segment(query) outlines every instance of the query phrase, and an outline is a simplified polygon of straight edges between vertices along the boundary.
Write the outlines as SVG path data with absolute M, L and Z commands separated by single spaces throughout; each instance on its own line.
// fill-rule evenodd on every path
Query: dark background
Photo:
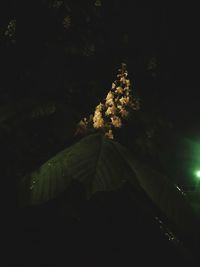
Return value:
M 82 117 L 90 114 L 96 105 L 106 94 L 115 78 L 116 72 L 122 62 L 127 63 L 130 78 L 133 83 L 133 93 L 140 98 L 142 112 L 156 114 L 166 121 L 181 138 L 188 138 L 198 144 L 200 127 L 199 118 L 200 109 L 199 100 L 199 80 L 198 76 L 199 66 L 199 22 L 198 9 L 196 5 L 188 5 L 183 3 L 178 6 L 168 3 L 143 5 L 138 1 L 122 1 L 118 0 L 106 1 L 60 1 L 61 7 L 55 6 L 59 1 L 49 0 L 39 1 L 22 1 L 17 4 L 15 0 L 6 2 L 6 8 L 2 9 L 0 38 L 2 66 L 0 88 L 1 120 L 1 135 L 2 145 L 7 153 L 7 148 L 13 150 L 12 146 L 6 144 L 19 143 L 20 150 L 27 138 L 27 145 L 33 137 L 27 129 L 25 116 L 31 109 L 48 102 L 52 102 L 60 107 L 63 113 L 60 115 L 61 125 L 64 121 L 65 115 L 76 114 L 74 121 L 78 122 Z M 18 13 L 16 31 L 9 37 L 4 34 L 11 19 L 16 19 Z M 38 128 L 34 130 L 40 134 L 36 142 L 44 143 L 44 138 L 47 133 L 42 131 L 46 128 L 44 121 L 38 124 Z M 57 148 L 54 141 L 55 150 L 51 151 L 50 155 L 67 145 L 58 134 L 54 138 L 62 140 Z M 182 166 L 181 176 L 188 175 L 185 162 L 180 162 L 180 151 L 177 164 Z M 66 16 L 70 21 L 67 29 L 63 26 L 63 21 Z M 184 157 L 193 160 L 186 150 Z M 171 143 L 170 139 L 166 136 L 165 140 L 166 144 Z M 25 157 L 27 149 L 22 152 L 21 156 Z M 27 137 L 23 140 L 23 128 Z M 49 120 L 49 127 L 53 128 Z M 48 143 L 43 147 L 49 147 Z M 54 124 L 54 128 L 59 126 Z M 13 165 L 15 160 L 13 155 Z
M 163 122 L 162 134 L 157 136 L 160 154 L 156 157 L 157 161 L 162 158 L 161 169 L 171 175 L 170 179 L 181 185 L 188 183 L 193 165 L 192 161 L 199 155 L 193 148 L 199 141 L 200 124 L 199 119 L 200 110 L 199 97 L 199 12 L 197 5 L 181 3 L 177 6 L 168 2 L 156 4 L 151 3 L 144 5 L 138 1 L 116 0 L 104 1 L 80 0 L 62 1 L 61 7 L 55 7 L 58 1 L 48 0 L 40 1 L 6 1 L 1 9 L 0 26 L 1 78 L 0 83 L 0 141 L 2 157 L 2 173 L 6 186 L 1 188 L 1 193 L 6 193 L 6 200 L 11 209 L 17 206 L 15 199 L 19 178 L 37 168 L 56 153 L 65 148 L 72 142 L 72 134 L 76 123 L 83 117 L 91 113 L 110 88 L 111 82 L 115 79 L 117 70 L 122 62 L 127 63 L 130 78 L 133 83 L 133 93 L 140 97 L 142 114 L 156 114 Z M 17 27 L 10 37 L 5 35 L 8 23 L 15 18 Z M 49 102 L 56 106 L 56 113 L 51 116 L 44 108 Z M 45 110 L 34 119 L 28 115 L 39 108 Z M 10 209 L 5 209 L 11 226 L 14 216 Z M 65 17 L 69 17 L 70 21 L 67 29 L 62 25 Z M 170 133 L 176 134 L 176 139 L 168 134 L 167 124 L 171 124 Z M 131 134 L 135 132 L 135 126 L 127 131 Z M 182 137 L 188 140 L 189 144 L 182 143 Z M 146 124 L 152 124 L 147 115 Z M 145 135 L 139 127 L 138 133 Z M 170 149 L 174 144 L 174 150 Z M 159 241 L 155 250 L 159 247 Z
M 199 100 L 199 81 L 198 76 L 199 66 L 199 19 L 197 5 L 188 5 L 183 3 L 178 6 L 169 3 L 151 4 L 142 5 L 139 1 L 122 1 L 118 0 L 104 1 L 61 1 L 58 8 L 59 1 L 49 0 L 39 1 L 6 1 L 6 8 L 2 9 L 0 38 L 2 66 L 1 71 L 0 93 L 1 115 L 1 137 L 2 149 L 5 153 L 4 161 L 17 166 L 18 172 L 14 167 L 13 172 L 23 173 L 32 170 L 58 151 L 70 144 L 66 137 L 65 130 L 70 115 L 74 126 L 81 118 L 92 113 L 97 103 L 103 99 L 110 88 L 111 82 L 115 79 L 117 70 L 122 62 L 127 63 L 130 78 L 133 83 L 133 93 L 140 98 L 142 113 L 155 115 L 166 125 L 171 125 L 173 133 L 178 134 L 180 138 L 189 138 L 189 144 L 182 143 L 184 148 L 179 148 L 172 152 L 169 148 L 168 155 L 163 159 L 165 171 L 171 169 L 171 173 L 183 184 L 192 181 L 191 176 L 194 160 L 197 161 L 199 136 L 200 127 L 199 118 L 200 109 Z M 58 112 L 53 121 L 51 117 L 45 116 L 43 121 L 39 116 L 38 123 L 27 118 L 28 114 L 39 107 L 45 105 L 50 102 L 58 106 Z M 8 23 L 17 17 L 17 28 L 10 37 L 5 35 Z M 37 162 L 31 168 L 23 164 L 24 159 L 35 157 Z M 172 146 L 172 141 L 167 133 L 160 142 Z M 66 16 L 71 20 L 67 28 L 63 27 L 63 21 Z M 31 155 L 30 148 L 35 147 L 35 151 Z M 166 148 L 160 148 L 165 156 Z M 41 149 L 36 151 L 36 142 Z M 17 157 L 13 150 L 18 151 Z M 4 170 L 11 175 L 10 170 Z M 147 124 L 151 123 L 147 117 Z M 171 154 L 175 157 L 170 160 Z
M 2 75 L 2 82 L 1 91 L 11 94 L 31 94 L 33 90 L 48 93 L 49 84 L 58 95 L 61 88 L 61 83 L 59 89 L 54 86 L 51 79 L 56 83 L 59 74 L 60 83 L 70 75 L 79 76 L 82 72 L 82 77 L 88 73 L 98 76 L 99 72 L 103 73 L 101 79 L 108 83 L 111 81 L 111 75 L 122 61 L 127 61 L 129 69 L 137 86 L 138 93 L 151 94 L 152 90 L 151 85 L 152 81 L 147 70 L 147 64 L 152 57 L 157 58 L 156 94 L 164 104 L 164 108 L 170 113 L 171 117 L 181 121 L 184 114 L 184 123 L 193 126 L 193 121 L 197 120 L 199 83 L 198 76 L 198 43 L 199 31 L 198 8 L 194 5 L 181 4 L 179 7 L 169 3 L 155 5 L 151 4 L 143 6 L 139 1 L 102 1 L 102 6 L 94 10 L 94 1 L 67 1 L 72 10 L 69 12 L 63 9 L 48 8 L 48 3 L 54 1 L 21 1 L 18 5 L 13 1 L 7 1 L 7 9 L 2 18 L 2 26 L 6 27 L 10 18 L 15 17 L 18 10 L 17 29 L 17 41 L 14 45 L 8 44 L 8 40 L 2 40 L 1 44 L 6 52 L 6 60 Z M 81 48 L 88 39 L 96 43 L 96 52 L 93 57 L 85 58 L 79 53 L 69 53 L 64 56 L 64 47 L 68 45 Z M 63 15 L 70 13 L 72 20 L 70 32 L 63 32 L 62 23 Z M 90 16 L 91 22 L 87 24 L 85 20 L 86 16 Z M 26 72 L 30 74 L 26 80 L 24 76 Z M 49 71 L 53 72 L 53 77 L 49 77 Z M 123 42 L 123 38 L 127 39 L 127 42 Z
M 97 78 L 103 83 L 110 84 L 113 73 L 122 61 L 126 61 L 130 73 L 133 77 L 138 93 L 147 98 L 154 94 L 164 112 L 166 112 L 174 122 L 178 129 L 188 131 L 199 130 L 198 116 L 199 112 L 198 98 L 199 86 L 198 72 L 199 52 L 198 40 L 199 30 L 198 8 L 194 5 L 189 5 L 182 3 L 179 7 L 169 3 L 143 5 L 137 1 L 102 1 L 100 8 L 95 6 L 95 1 L 68 1 L 71 10 L 69 11 L 64 8 L 49 8 L 51 1 L 21 1 L 18 5 L 13 1 L 7 1 L 7 9 L 1 18 L 1 24 L 5 28 L 11 18 L 16 16 L 16 10 L 18 10 L 17 29 L 17 42 L 13 45 L 9 44 L 9 40 L 2 40 L 1 44 L 4 50 L 3 55 L 5 59 L 1 82 L 1 100 L 5 94 L 9 98 L 34 94 L 54 94 L 61 95 L 61 90 L 67 90 L 63 82 L 79 76 L 79 80 Z M 96 47 L 93 56 L 84 57 L 80 51 L 89 43 L 94 43 Z M 70 15 L 72 20 L 69 31 L 63 31 L 62 20 L 66 13 Z M 156 58 L 155 79 L 147 69 L 151 58 Z M 66 52 L 66 47 L 76 47 L 77 51 L 73 52 Z M 90 22 L 86 22 L 87 17 L 91 18 Z

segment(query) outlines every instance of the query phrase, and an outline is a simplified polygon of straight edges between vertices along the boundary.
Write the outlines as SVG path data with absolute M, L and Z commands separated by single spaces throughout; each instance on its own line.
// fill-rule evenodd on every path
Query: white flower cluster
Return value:
M 63 22 L 63 26 L 67 31 L 71 26 L 71 17 L 68 15 L 64 17 Z
M 119 74 L 117 76 L 117 80 L 112 83 L 112 86 L 105 99 L 104 103 L 100 103 L 95 110 L 94 115 L 91 115 L 89 120 L 81 120 L 79 124 L 79 128 L 82 124 L 82 130 L 84 125 L 85 130 L 89 125 L 94 128 L 98 129 L 102 129 L 106 137 L 112 139 L 114 138 L 113 133 L 113 128 L 121 128 L 123 120 L 128 117 L 130 108 L 135 110 L 139 109 L 139 105 L 133 98 L 131 94 L 131 84 L 128 78 L 128 73 L 126 68 L 126 64 L 122 64 L 122 66 L 119 70 Z
M 93 127 L 96 128 L 103 128 L 104 126 L 104 120 L 102 116 L 103 106 L 103 104 L 101 103 L 96 107 L 95 112 L 93 118 Z
M 10 21 L 4 34 L 10 38 L 11 38 L 15 35 L 16 29 L 16 19 L 14 19 Z

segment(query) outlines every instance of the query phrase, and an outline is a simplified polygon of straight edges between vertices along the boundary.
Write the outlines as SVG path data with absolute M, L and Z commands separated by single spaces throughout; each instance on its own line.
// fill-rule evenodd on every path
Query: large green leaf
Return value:
M 120 187 L 127 180 L 135 184 L 139 184 L 136 178 L 134 171 L 123 156 L 123 155 L 119 153 L 115 145 L 115 143 L 105 138 L 101 135 L 95 134 L 86 137 L 79 142 L 61 152 L 41 166 L 40 169 L 34 172 L 29 176 L 23 178 L 22 185 L 21 197 L 26 204 L 39 204 L 47 201 L 50 199 L 54 198 L 68 187 L 73 180 L 77 180 L 85 185 L 88 198 L 97 191 L 105 191 L 114 190 Z
M 68 187 L 73 180 L 77 180 L 84 184 L 88 197 L 98 191 L 103 191 L 116 190 L 126 181 L 140 188 L 142 187 L 147 194 L 168 219 L 179 227 L 181 231 L 193 236 L 199 232 L 198 227 L 195 223 L 196 219 L 183 193 L 165 177 L 161 174 L 143 164 L 136 159 L 122 146 L 119 143 L 109 140 L 98 134 L 94 134 L 86 137 L 79 142 L 63 151 L 45 163 L 39 170 L 24 178 L 22 185 L 22 196 L 25 200 L 25 204 L 37 204 L 42 203 L 54 198 Z

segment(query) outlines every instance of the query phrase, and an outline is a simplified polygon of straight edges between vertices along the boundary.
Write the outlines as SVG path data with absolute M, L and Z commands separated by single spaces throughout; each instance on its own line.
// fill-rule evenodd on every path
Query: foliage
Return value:
M 166 217 L 165 219 L 179 226 L 180 230 L 190 236 L 197 235 L 195 219 L 184 196 L 163 174 L 170 168 L 165 153 L 168 145 L 168 156 L 172 162 L 170 142 L 167 133 L 163 134 L 168 126 L 162 126 L 155 113 L 150 119 L 148 107 L 145 111 L 131 112 L 136 95 L 131 96 L 130 83 L 124 64 L 120 71 L 120 75 L 113 84 L 104 102 L 97 106 L 93 115 L 89 116 L 91 109 L 105 95 L 111 68 L 122 61 L 128 62 L 131 66 L 130 70 L 135 73 L 134 88 L 140 87 L 140 94 L 144 89 L 143 107 L 149 106 L 151 110 L 157 108 L 155 100 L 159 97 L 156 83 L 159 72 L 159 46 L 159 40 L 153 41 L 149 38 L 151 32 L 148 20 L 149 10 L 145 13 L 145 8 L 141 8 L 141 13 L 129 8 L 128 2 L 118 1 L 83 1 L 61 0 L 42 0 L 22 3 L 21 10 L 26 10 L 16 21 L 16 9 L 2 19 L 1 23 L 0 42 L 5 51 L 5 62 L 0 89 L 0 97 L 2 106 L 0 110 L 0 141 L 3 157 L 2 161 L 3 177 L 10 185 L 6 187 L 9 195 L 14 183 L 22 176 L 26 175 L 20 185 L 20 197 L 23 204 L 40 204 L 57 198 L 62 193 L 67 196 L 69 192 L 67 190 L 75 180 L 83 183 L 87 196 L 96 196 L 95 192 L 118 190 L 127 180 L 134 189 L 134 201 L 138 202 L 143 192 Z M 76 143 L 80 136 L 73 136 L 76 124 L 81 118 L 83 113 L 89 119 L 83 118 L 80 124 L 82 133 L 89 134 L 100 130 L 105 137 L 99 134 L 89 136 Z M 120 143 L 125 145 L 132 153 L 131 155 Z M 112 137 L 119 141 L 119 143 L 111 141 Z M 136 24 L 142 24 L 141 29 L 137 28 Z M 20 79 L 20 86 L 15 86 Z M 159 87 L 161 99 L 163 94 Z M 133 17 L 132 24 L 128 19 Z M 41 204 L 35 208 L 40 210 Z M 16 32 L 18 35 L 16 47 Z M 135 205 L 130 211 L 135 211 Z
M 27 204 L 39 204 L 48 200 L 54 198 L 67 188 L 73 180 L 77 180 L 85 185 L 86 193 L 89 198 L 97 191 L 110 191 L 115 190 L 126 181 L 137 184 L 134 178 L 134 173 L 127 164 L 125 159 L 120 154 L 115 146 L 115 143 L 109 141 L 101 135 L 97 134 L 86 137 L 76 144 L 63 151 L 48 161 L 37 171 L 31 174 L 30 177 L 25 177 L 23 182 L 24 186 L 23 190 L 20 192 L 27 194 L 28 199 L 24 201 Z
M 95 113 L 89 122 L 85 119 L 78 125 L 85 131 L 89 123 L 93 122 L 93 128 L 102 131 L 105 127 L 104 137 L 100 134 L 90 135 L 84 138 L 79 142 L 64 150 L 43 164 L 40 168 L 29 175 L 25 176 L 20 186 L 20 202 L 25 205 L 40 204 L 55 198 L 69 187 L 73 181 L 77 181 L 83 184 L 88 198 L 96 192 L 101 191 L 110 191 L 119 189 L 125 181 L 138 188 L 142 188 L 150 198 L 168 219 L 172 223 L 179 227 L 180 231 L 194 238 L 194 228 L 196 235 L 195 217 L 182 192 L 177 188 L 171 184 L 171 182 L 157 171 L 157 167 L 150 168 L 140 160 L 134 159 L 125 148 L 118 143 L 114 142 L 108 139 L 113 139 L 112 130 L 106 127 L 110 125 L 109 119 L 114 127 L 121 128 L 114 124 L 112 119 L 117 116 L 123 116 L 119 111 L 124 110 L 128 116 L 127 105 L 130 104 L 130 107 L 135 107 L 130 91 L 130 81 L 127 77 L 126 65 L 124 63 L 118 75 L 118 79 L 112 84 L 112 88 L 109 92 L 106 98 L 105 104 L 99 104 L 96 108 Z M 155 127 L 147 131 L 148 138 L 155 134 Z M 103 122 L 99 125 L 99 118 L 94 119 L 99 113 Z M 52 105 L 47 108 L 47 114 L 52 113 Z M 31 115 L 35 114 L 39 114 L 39 112 L 32 111 Z M 56 108 L 53 105 L 53 114 Z M 108 113 L 108 109 L 113 111 Z M 111 116 L 109 117 L 106 121 L 106 116 Z M 153 146 L 148 149 L 151 151 Z
M 187 202 L 182 192 L 168 181 L 162 174 L 150 169 L 132 157 L 128 151 L 118 143 L 112 141 L 98 134 L 87 136 L 77 143 L 63 151 L 48 161 L 29 176 L 24 178 L 22 185 L 23 190 L 21 191 L 22 195 L 23 204 L 39 204 L 54 198 L 67 189 L 73 180 L 78 181 L 84 185 L 87 197 L 89 197 L 96 192 L 101 191 L 113 191 L 119 189 L 125 182 L 129 182 L 135 188 L 142 188 L 150 198 L 168 219 L 172 223 L 178 227 L 179 231 L 187 236 L 195 238 L 199 233 L 196 220 L 191 208 Z

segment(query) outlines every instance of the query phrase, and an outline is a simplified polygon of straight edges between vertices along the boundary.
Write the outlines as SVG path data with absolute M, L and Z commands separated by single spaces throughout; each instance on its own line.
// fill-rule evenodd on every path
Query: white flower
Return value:
M 122 105 L 117 105 L 117 108 L 121 110 L 123 108 Z
M 129 91 L 125 91 L 125 95 L 128 96 L 129 96 Z
M 113 106 L 109 106 L 106 111 L 105 114 L 105 115 L 109 116 L 110 115 L 114 115 L 116 111 L 116 109 L 115 105 L 111 105 Z
M 121 83 L 126 84 L 126 80 L 124 76 L 120 78 L 120 82 L 123 82 Z
M 112 83 L 112 89 L 115 89 L 116 88 L 116 84 L 114 83 Z
M 125 83 L 127 87 L 130 87 L 130 80 L 129 79 L 125 79 Z
M 99 105 L 97 105 L 96 110 L 101 111 L 102 111 L 102 110 L 104 106 L 100 101 Z
M 95 113 L 93 119 L 93 127 L 96 128 L 102 128 L 104 125 L 104 119 L 103 119 L 101 111 L 99 111 L 96 107 Z
M 111 91 L 109 91 L 106 97 L 106 100 L 114 99 L 112 98 L 114 97 Z
M 109 130 L 109 131 L 105 133 L 105 137 L 109 138 L 110 139 L 114 139 L 114 137 L 112 131 L 113 130 Z
M 116 116 L 114 116 L 110 118 L 112 119 L 111 120 L 114 127 L 119 128 L 122 126 L 122 123 L 120 118 Z
M 88 124 L 87 118 L 85 118 L 81 120 L 78 124 L 78 126 L 76 130 L 75 135 L 84 134 L 86 133 Z
M 113 101 L 114 97 L 113 94 L 110 90 L 109 93 L 107 95 L 106 100 L 106 104 L 107 106 L 112 105 L 114 105 L 114 99 Z
M 119 87 L 116 88 L 115 92 L 119 94 L 123 94 L 123 88 L 119 86 Z
M 122 105 L 127 105 L 129 102 L 129 97 L 128 96 L 126 97 L 121 97 L 119 100 Z
M 124 73 L 125 79 L 128 75 L 128 72 L 126 70 Z

